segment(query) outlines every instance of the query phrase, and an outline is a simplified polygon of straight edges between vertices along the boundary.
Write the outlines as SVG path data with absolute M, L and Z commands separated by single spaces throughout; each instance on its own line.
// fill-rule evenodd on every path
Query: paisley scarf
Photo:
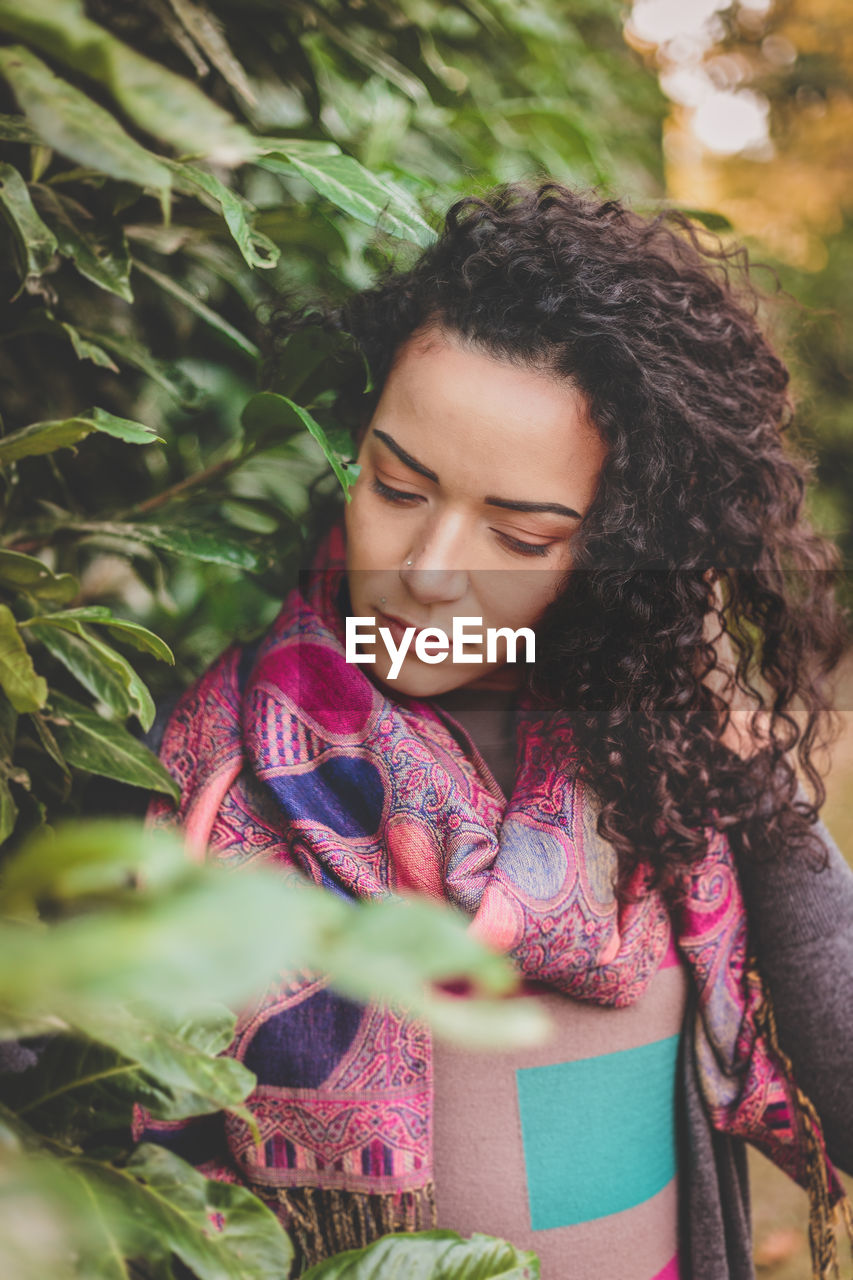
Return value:
M 697 1016 L 689 1034 L 708 1115 L 717 1129 L 750 1141 L 810 1192 L 814 1275 L 827 1274 L 835 1259 L 834 1207 L 844 1193 L 826 1156 L 818 1118 L 794 1082 L 790 1064 L 778 1048 L 768 999 L 748 949 L 747 921 L 735 866 L 725 835 L 709 827 L 705 857 L 685 871 L 677 906 L 670 908 L 647 885 L 648 867 L 637 867 L 624 903 L 614 897 L 615 851 L 597 834 L 595 801 L 577 774 L 570 725 L 552 710 L 527 699 L 519 707 L 515 786 L 507 802 L 472 745 L 447 713 L 428 701 L 391 697 L 344 657 L 342 534 L 335 533 L 327 546 L 327 565 L 287 599 L 274 625 L 254 651 L 232 646 L 181 700 L 165 733 L 162 757 L 182 788 L 180 807 L 158 797 L 151 808 L 154 822 L 180 823 L 192 848 L 226 861 L 270 860 L 335 892 L 357 899 L 416 892 L 454 903 L 471 917 L 471 931 L 511 957 L 521 974 L 578 1000 L 619 1007 L 643 995 L 674 935 L 695 987 Z M 389 1008 L 357 1005 L 334 994 L 317 974 L 293 974 L 242 1013 L 230 1052 L 257 1073 L 258 1086 L 248 1101 L 262 1136 L 259 1145 L 239 1117 L 225 1117 L 229 1163 L 207 1167 L 215 1176 L 242 1179 L 277 1209 L 306 1263 L 388 1232 L 432 1223 L 430 1038 L 426 1027 Z

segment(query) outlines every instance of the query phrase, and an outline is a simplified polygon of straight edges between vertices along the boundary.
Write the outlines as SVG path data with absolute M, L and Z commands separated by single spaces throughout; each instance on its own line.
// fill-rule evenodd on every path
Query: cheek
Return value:
M 377 513 L 371 499 L 371 495 L 362 475 L 357 482 L 352 491 L 351 501 L 346 505 L 344 514 L 347 544 L 347 561 L 349 569 L 364 569 L 372 567 L 376 545 L 381 538 L 381 513 Z
M 404 555 L 408 553 L 417 519 L 417 512 L 409 508 L 398 508 L 385 502 L 374 494 L 363 471 L 352 491 L 351 501 L 346 506 L 344 515 L 347 541 L 347 562 L 349 570 L 386 571 L 399 568 Z
M 552 569 L 509 569 L 490 572 L 477 594 L 485 617 L 492 626 L 534 626 L 565 583 L 566 566 Z

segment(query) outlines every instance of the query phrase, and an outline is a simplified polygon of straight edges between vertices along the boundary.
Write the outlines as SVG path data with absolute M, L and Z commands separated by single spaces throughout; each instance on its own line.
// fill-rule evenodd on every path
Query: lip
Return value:
M 405 632 L 409 627 L 414 627 L 414 635 L 411 640 L 416 640 L 419 633 L 427 628 L 418 626 L 411 622 L 377 609 L 375 615 L 378 626 L 386 626 L 391 632 L 395 645 L 399 646 L 402 641 Z

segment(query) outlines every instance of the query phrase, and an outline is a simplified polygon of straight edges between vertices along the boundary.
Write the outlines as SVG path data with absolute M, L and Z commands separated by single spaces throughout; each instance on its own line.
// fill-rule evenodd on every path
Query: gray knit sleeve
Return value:
M 782 859 L 770 865 L 742 870 L 748 917 L 755 937 L 761 970 L 769 985 L 776 1012 L 780 1043 L 792 1060 L 798 1083 L 813 1101 L 822 1120 L 831 1158 L 843 1171 L 853 1174 L 853 931 L 853 874 L 823 824 L 816 828 L 827 850 L 828 866 L 816 871 L 800 860 Z

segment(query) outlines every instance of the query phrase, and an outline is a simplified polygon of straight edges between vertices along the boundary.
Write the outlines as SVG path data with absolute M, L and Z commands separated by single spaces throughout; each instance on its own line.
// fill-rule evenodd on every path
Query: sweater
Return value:
M 838 1168 L 853 1175 L 853 1078 L 848 1067 L 853 1053 L 853 874 L 823 823 L 817 829 L 827 860 L 823 869 L 783 855 L 770 866 L 740 867 L 749 923 L 755 938 L 759 963 L 774 1003 L 781 1046 L 791 1059 L 798 1082 L 814 1103 L 823 1125 L 829 1153 Z M 678 1066 L 679 1254 L 682 1280 L 755 1280 L 745 1143 L 713 1129 L 705 1112 L 689 1038 L 682 1035 Z M 473 739 L 497 779 L 508 777 L 514 755 L 511 715 L 506 697 L 463 687 L 437 699 Z M 689 1000 L 684 1024 L 692 1025 L 693 1011 Z

